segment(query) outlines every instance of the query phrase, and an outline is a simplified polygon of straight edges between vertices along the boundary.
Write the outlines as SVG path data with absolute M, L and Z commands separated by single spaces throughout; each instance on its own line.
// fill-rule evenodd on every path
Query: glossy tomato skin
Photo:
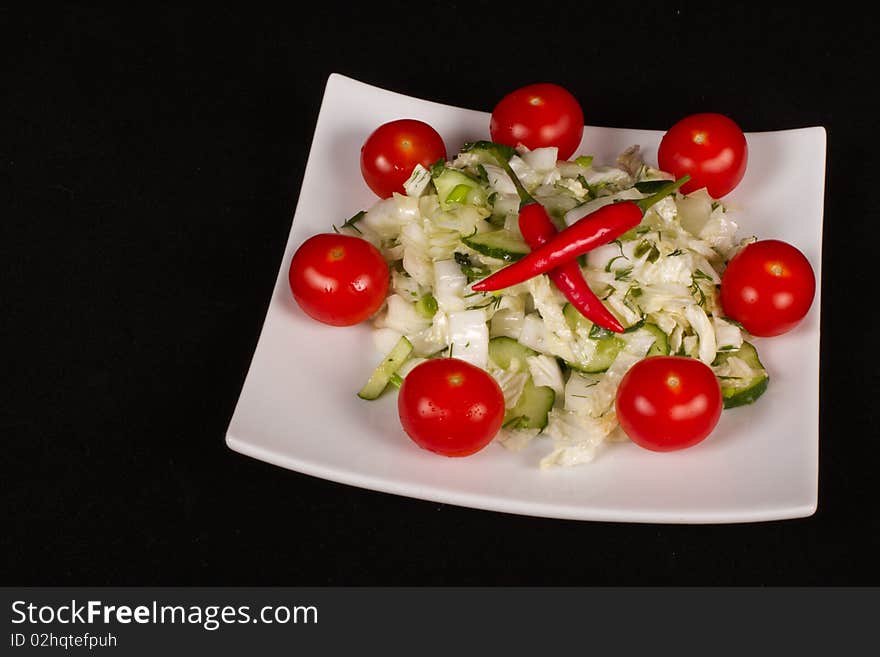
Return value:
M 618 420 L 625 433 L 637 444 L 652 451 L 672 451 L 693 446 L 705 439 L 716 426 L 722 411 L 722 395 L 718 381 L 711 369 L 700 360 L 676 356 L 656 356 L 639 361 L 627 372 L 619 386 L 615 403 Z
M 460 359 L 450 358 L 439 358 L 426 361 L 413 369 L 406 377 L 399 391 L 398 402 L 399 417 L 405 433 L 420 447 L 445 456 L 458 457 L 470 455 L 484 448 L 500 430 L 504 415 L 504 398 L 498 383 L 485 371 Z
M 394 192 L 404 193 L 403 184 L 409 177 L 417 163 L 427 168 L 440 159 L 446 160 L 446 148 L 440 135 L 429 124 L 413 119 L 402 119 L 386 123 L 378 127 L 367 139 L 362 146 L 360 162 L 363 178 L 372 191 L 382 198 L 391 197 Z
M 319 234 L 308 239 L 300 246 L 293 256 L 289 270 L 289 283 L 294 298 L 305 313 L 317 321 L 334 326 L 347 326 L 356 324 L 370 317 L 380 308 L 385 298 L 389 282 L 389 269 L 380 252 L 367 241 L 353 236 L 334 234 Z
M 526 86 L 512 92 L 503 98 L 494 108 L 490 122 L 490 133 L 493 141 L 514 147 L 521 143 L 530 149 L 553 146 L 558 147 L 558 159 L 567 160 L 579 146 L 583 135 L 584 119 L 582 108 L 575 97 L 561 86 L 549 83 L 540 83 Z
M 806 257 L 795 247 L 780 240 L 764 240 L 750 244 L 731 259 L 723 275 L 720 294 L 722 305 L 727 316 L 740 322 L 747 331 L 753 335 L 763 337 L 775 336 L 790 331 L 800 323 L 810 309 L 815 293 L 815 277 L 812 267 Z
M 744 177 L 748 160 L 748 148 L 745 136 L 739 126 L 730 118 L 718 113 L 702 113 L 688 116 L 671 127 L 664 136 L 659 147 L 658 158 L 660 168 L 673 174 L 678 178 L 688 173 L 692 179 L 681 188 L 683 193 L 687 194 L 705 187 L 712 198 L 719 199 L 732 191 Z

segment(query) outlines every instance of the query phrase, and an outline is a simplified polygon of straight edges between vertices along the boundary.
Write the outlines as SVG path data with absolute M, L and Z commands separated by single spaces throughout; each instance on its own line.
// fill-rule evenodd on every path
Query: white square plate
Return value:
M 767 394 L 755 405 L 725 411 L 717 428 L 706 442 L 685 451 L 662 454 L 646 451 L 630 443 L 608 444 L 593 463 L 568 469 L 541 470 L 536 466 L 550 444 L 539 439 L 523 452 L 513 453 L 494 443 L 476 455 L 461 459 L 443 458 L 416 447 L 400 429 L 394 393 L 374 402 L 364 402 L 354 395 L 382 356 L 374 351 L 369 327 L 331 328 L 308 319 L 293 302 L 286 278 L 292 252 L 309 236 L 328 230 L 376 200 L 361 179 L 358 149 L 374 127 L 396 118 L 416 118 L 433 125 L 444 138 L 451 155 L 466 141 L 488 137 L 489 115 L 403 96 L 335 74 L 328 79 L 289 239 L 260 339 L 225 439 L 232 450 L 299 472 L 360 487 L 457 505 L 529 515 L 586 520 L 679 523 L 747 522 L 808 516 L 816 510 L 818 461 L 819 297 L 801 326 L 785 336 L 756 342 L 771 379 Z M 797 245 L 811 261 L 819 281 L 826 136 L 823 127 L 749 134 L 749 167 L 743 182 L 727 200 L 740 226 L 740 234 L 782 239 Z M 620 150 L 640 143 L 648 162 L 655 162 L 661 131 L 586 127 L 580 152 L 593 154 L 599 163 L 612 163 Z

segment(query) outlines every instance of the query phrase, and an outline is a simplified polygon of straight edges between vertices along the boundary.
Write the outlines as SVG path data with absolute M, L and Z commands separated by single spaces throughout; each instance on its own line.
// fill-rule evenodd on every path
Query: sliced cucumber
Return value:
M 606 371 L 616 358 L 621 349 L 625 346 L 625 342 L 612 333 L 608 336 L 592 340 L 596 345 L 596 351 L 591 358 L 585 361 L 566 362 L 573 369 L 587 373 L 597 373 Z M 563 310 L 563 314 L 569 327 L 574 331 L 583 332 L 588 335 L 595 325 L 570 304 L 566 304 Z
M 492 214 L 488 221 L 495 226 L 503 227 L 509 215 L 517 215 L 519 210 L 520 200 L 518 196 L 514 194 L 502 194 L 494 192 L 488 196 L 488 202 L 491 207 Z
M 462 238 L 462 242 L 469 247 L 482 255 L 507 261 L 515 261 L 525 256 L 530 250 L 523 240 L 509 231 L 503 229 L 501 230 L 475 234 Z
M 485 207 L 487 203 L 487 192 L 480 186 L 480 181 L 472 178 L 462 171 L 444 167 L 432 175 L 432 179 L 437 192 L 442 209 L 447 210 L 457 204 L 467 204 Z
M 413 351 L 413 346 L 406 337 L 402 337 L 382 362 L 378 365 L 365 385 L 358 393 L 359 397 L 366 400 L 374 400 L 380 396 L 398 369 L 407 359 Z
M 514 359 L 518 360 L 524 369 L 526 366 L 526 358 L 536 356 L 537 352 L 523 345 L 513 338 L 503 336 L 494 338 L 489 341 L 489 358 L 494 362 L 496 366 L 502 369 L 509 369 L 511 364 Z
M 563 194 L 555 194 L 553 195 L 543 196 L 536 199 L 545 209 L 552 218 L 558 220 L 564 228 L 564 215 L 578 205 L 578 201 L 570 196 Z
M 423 295 L 416 303 L 415 306 L 416 311 L 423 317 L 429 319 L 433 318 L 438 310 L 438 303 L 434 296 L 430 294 Z
M 667 336 L 657 325 L 647 322 L 641 327 L 651 333 L 655 336 L 655 341 L 648 351 L 646 356 L 648 357 L 662 355 L 669 355 L 670 351 Z
M 568 363 L 572 367 L 580 371 L 589 373 L 605 371 L 613 361 L 625 343 L 615 334 L 595 325 L 570 304 L 566 304 L 563 311 L 564 316 L 569 327 L 574 331 L 582 331 L 588 335 L 601 336 L 593 339 L 597 344 L 596 356 L 583 366 L 576 363 Z M 664 355 L 669 355 L 669 346 L 666 334 L 657 325 L 642 321 L 628 328 L 626 332 L 642 328 L 655 335 L 655 341 L 647 352 L 647 356 Z
M 723 364 L 728 358 L 735 356 L 741 359 L 754 370 L 759 370 L 760 374 L 749 379 L 738 381 L 736 386 L 729 385 L 730 381 L 720 380 L 724 408 L 732 408 L 753 403 L 766 391 L 769 381 L 769 377 L 760 360 L 756 349 L 751 343 L 743 342 L 740 350 L 729 352 L 719 352 L 713 365 L 717 366 Z
M 609 368 L 625 345 L 621 339 L 616 337 L 609 337 L 596 341 L 597 347 L 595 352 L 592 357 L 584 361 L 570 362 L 569 364 L 572 368 L 585 373 L 598 373 L 606 371 Z
M 567 302 L 563 309 L 563 314 L 567 324 L 571 330 L 585 331 L 588 335 L 593 326 L 593 322 L 592 322 L 581 314 L 574 306 Z
M 552 388 L 545 386 L 535 386 L 530 377 L 526 383 L 522 393 L 514 407 L 507 410 L 504 419 L 504 427 L 512 429 L 543 429 L 548 424 L 548 413 L 552 408 L 555 401 L 555 393 Z
M 555 393 L 552 388 L 545 386 L 535 386 L 530 376 L 516 405 L 505 412 L 504 426 L 513 429 L 543 429 L 547 424 L 547 416 L 555 401 Z M 522 371 L 528 371 L 526 365 L 526 359 L 537 355 L 537 352 L 508 337 L 496 337 L 489 341 L 489 357 L 495 365 L 503 369 L 508 369 L 514 360 L 518 360 L 521 365 Z

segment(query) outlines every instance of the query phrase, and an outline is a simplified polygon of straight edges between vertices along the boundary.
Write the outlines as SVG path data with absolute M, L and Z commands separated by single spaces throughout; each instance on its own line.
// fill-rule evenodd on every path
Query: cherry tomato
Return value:
M 732 191 L 741 181 L 746 171 L 748 152 L 746 139 L 742 131 L 734 121 L 723 115 L 715 113 L 701 113 L 686 117 L 671 127 L 664 136 L 659 147 L 658 158 L 660 168 L 679 177 L 688 174 L 692 179 L 680 189 L 686 194 L 705 187 L 712 198 L 718 199 Z
M 580 145 L 584 127 L 584 116 L 580 105 L 575 97 L 561 86 L 549 83 L 541 83 L 526 86 L 516 90 L 501 99 L 494 109 L 490 120 L 490 133 L 493 141 L 514 147 L 521 143 L 530 149 L 553 146 L 558 147 L 558 157 L 562 160 L 568 159 Z
M 335 326 L 347 326 L 359 323 L 374 314 L 384 302 L 389 282 L 389 269 L 380 252 L 366 240 L 351 236 L 334 234 L 318 234 L 306 240 L 293 255 L 289 271 L 289 283 L 294 298 L 305 313 L 318 321 Z
M 383 198 L 391 197 L 393 192 L 404 193 L 403 185 L 412 173 L 413 169 L 418 163 L 427 168 L 440 159 L 446 159 L 446 148 L 440 135 L 429 125 L 421 121 L 410 119 L 402 119 L 383 124 L 370 135 L 362 146 L 360 164 L 364 180 L 374 193 Z
M 815 293 L 815 276 L 809 261 L 797 248 L 785 242 L 776 240 L 765 240 L 750 244 L 731 259 L 722 278 L 720 295 L 725 314 L 741 323 L 748 332 L 756 336 L 768 337 L 782 334 L 794 328 L 804 317 L 810 309 Z
M 404 430 L 415 443 L 425 449 L 450 457 L 467 456 L 480 450 L 490 442 L 501 427 L 504 415 L 504 398 L 498 383 L 485 371 L 464 361 L 453 358 L 440 358 L 426 361 L 413 369 L 406 377 L 399 391 L 398 402 L 399 417 Z
M 655 451 L 670 451 L 690 447 L 704 440 L 716 426 L 722 412 L 722 395 L 718 381 L 711 369 L 699 360 L 677 356 L 656 356 L 639 361 L 625 375 L 618 389 L 616 401 L 616 411 L 620 425 L 633 442 L 647 449 Z

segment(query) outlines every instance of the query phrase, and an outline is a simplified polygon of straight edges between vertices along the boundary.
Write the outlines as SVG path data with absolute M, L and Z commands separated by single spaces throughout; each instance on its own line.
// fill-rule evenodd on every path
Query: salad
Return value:
M 290 282 L 295 299 L 309 316 L 335 326 L 371 320 L 374 346 L 384 357 L 358 395 L 371 401 L 398 388 L 398 410 L 404 430 L 418 445 L 451 457 L 474 453 L 493 440 L 514 451 L 537 439 L 547 444 L 540 466 L 569 466 L 591 461 L 605 443 L 630 440 L 655 452 L 684 448 L 706 439 L 724 409 L 752 404 L 767 390 L 769 379 L 751 335 L 775 335 L 792 329 L 809 310 L 815 287 L 811 266 L 797 249 L 782 242 L 738 235 L 735 218 L 721 199 L 742 180 L 747 160 L 746 140 L 734 122 L 720 115 L 694 115 L 674 126 L 663 139 L 657 163 L 647 162 L 636 144 L 610 162 L 597 162 L 588 152 L 576 153 L 584 125 L 580 105 L 557 85 L 531 85 L 508 95 L 493 112 L 490 141 L 474 141 L 450 158 L 434 129 L 413 119 L 383 124 L 366 141 L 360 157 L 365 182 L 382 198 L 327 234 L 308 239 L 291 261 Z M 549 134 L 541 125 L 564 125 L 560 117 L 570 119 L 566 134 Z M 720 147 L 726 167 L 718 168 Z

